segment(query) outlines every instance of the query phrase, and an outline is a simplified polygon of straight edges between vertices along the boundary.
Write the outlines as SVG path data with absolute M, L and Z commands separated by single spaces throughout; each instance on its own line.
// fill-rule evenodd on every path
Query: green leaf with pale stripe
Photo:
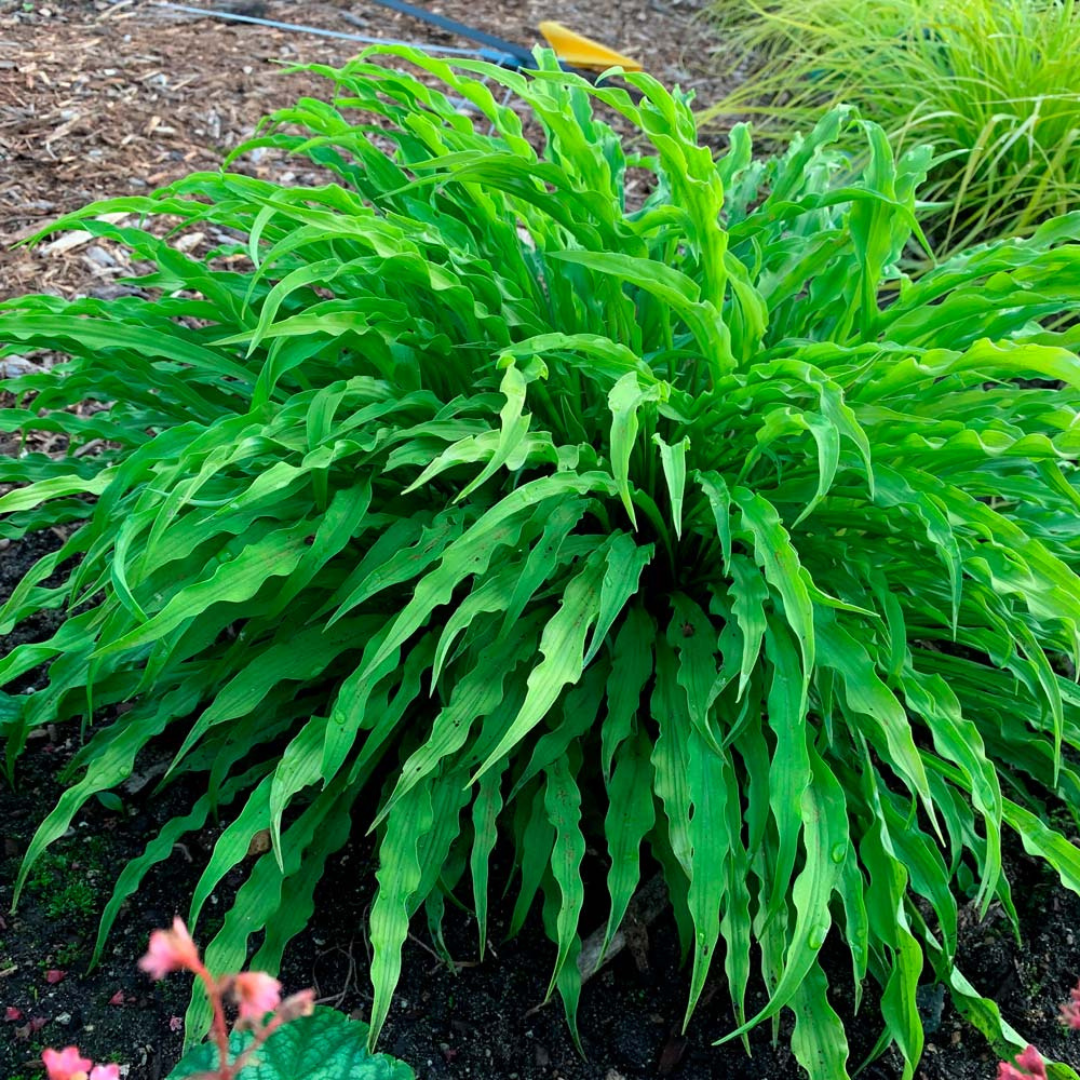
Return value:
M 601 586 L 606 563 L 602 548 L 589 556 L 583 567 L 570 581 L 559 609 L 545 626 L 540 644 L 543 659 L 528 675 L 528 694 L 517 716 L 473 777 L 474 782 L 543 719 L 554 704 L 564 687 L 580 679 L 584 666 L 585 638 L 599 611 Z
M 421 783 L 410 790 L 387 817 L 386 831 L 380 846 L 380 866 L 376 874 L 378 889 L 371 909 L 369 934 L 372 948 L 371 979 L 374 992 L 368 1047 L 373 1048 L 389 1012 L 391 999 L 401 972 L 401 949 L 408 932 L 409 906 L 421 882 L 423 871 L 418 855 L 418 846 L 433 826 L 432 792 L 428 785 Z
M 689 832 L 691 851 L 688 903 L 695 930 L 695 945 L 689 997 L 683 1025 L 685 1031 L 701 994 L 713 960 L 720 931 L 720 909 L 728 885 L 725 869 L 731 843 L 727 833 L 728 818 L 726 807 L 729 786 L 725 773 L 730 766 L 724 754 L 716 752 L 695 730 L 691 735 L 688 750 L 690 795 L 693 808 Z
M 609 860 L 607 883 L 611 906 L 604 937 L 597 964 L 601 962 L 622 922 L 640 879 L 640 849 L 643 840 L 653 826 L 655 820 L 652 767 L 649 757 L 649 741 L 640 733 L 622 742 L 615 752 L 616 763 L 608 785 L 609 805 L 605 823 Z
M 580 867 L 585 854 L 585 841 L 580 828 L 580 793 L 568 759 L 562 756 L 545 771 L 545 809 L 555 833 L 554 848 L 551 860 L 552 873 L 559 888 L 561 900 L 556 919 L 558 955 L 545 999 L 549 998 L 556 986 L 563 968 L 570 960 L 571 947 L 577 935 L 577 929 L 584 900 L 584 889 Z
M 636 606 L 630 607 L 614 642 L 611 672 L 606 692 L 607 714 L 601 728 L 601 764 L 605 777 L 610 778 L 612 761 L 620 745 L 632 732 L 635 718 L 641 708 L 645 687 L 652 673 L 655 626 L 642 607 Z
M 659 450 L 671 508 L 671 513 L 677 538 L 682 538 L 682 523 L 686 481 L 686 456 L 690 443 L 689 437 L 685 437 L 670 447 L 657 432 L 652 438 Z
M 470 859 L 472 885 L 479 940 L 479 958 L 483 961 L 487 943 L 488 921 L 488 885 L 491 854 L 497 840 L 497 818 L 503 807 L 501 788 L 504 774 L 500 771 L 491 770 L 481 778 L 472 810 L 473 838 Z

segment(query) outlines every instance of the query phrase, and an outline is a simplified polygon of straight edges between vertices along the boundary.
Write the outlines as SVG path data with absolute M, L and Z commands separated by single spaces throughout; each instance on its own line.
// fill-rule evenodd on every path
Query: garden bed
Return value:
M 0 130 L 0 154 L 6 156 L 5 239 L 25 237 L 50 217 L 100 195 L 141 191 L 217 161 L 267 110 L 304 93 L 309 76 L 272 76 L 269 60 L 290 48 L 290 59 L 341 61 L 346 48 L 264 29 L 152 21 L 144 6 L 125 1 L 33 11 L 10 8 L 0 36 L 21 58 L 0 69 L 8 116 Z M 585 1060 L 575 1050 L 558 1004 L 540 1007 L 554 955 L 535 911 L 517 940 L 503 943 L 509 908 L 493 903 L 489 956 L 477 966 L 474 922 L 465 912 L 449 911 L 445 931 L 456 971 L 437 959 L 419 919 L 405 948 L 404 973 L 379 1045 L 410 1063 L 421 1078 L 488 1077 L 504 1080 L 622 1080 L 658 1076 L 784 1080 L 798 1076 L 785 1019 L 774 1047 L 767 1023 L 752 1031 L 750 1059 L 739 1045 L 710 1045 L 733 1026 L 722 973 L 716 965 L 685 1038 L 680 1031 L 688 980 L 672 923 L 666 916 L 637 931 L 634 944 L 584 986 L 579 1017 Z M 127 1080 L 162 1080 L 179 1056 L 187 980 L 178 976 L 153 986 L 134 969 L 150 930 L 181 914 L 227 817 L 179 843 L 118 917 L 98 968 L 87 974 L 97 921 L 117 871 L 191 798 L 181 789 L 154 790 L 172 748 L 157 742 L 116 799 L 91 802 L 70 831 L 33 868 L 20 909 L 0 924 L 0 1010 L 10 1010 L 0 1045 L 0 1077 L 35 1080 L 42 1046 L 75 1043 L 97 1060 L 125 1062 Z M 1062 891 L 1042 866 L 1013 847 L 1005 858 L 1022 924 L 1019 947 L 996 905 L 981 922 L 970 904 L 961 907 L 960 966 L 979 991 L 999 1001 L 1005 1018 L 1048 1055 L 1080 1066 L 1080 1040 L 1070 1044 L 1056 1016 L 1080 970 L 1080 899 Z M 282 976 L 288 990 L 314 986 L 320 1000 L 366 1019 L 371 1011 L 366 919 L 375 886 L 373 850 L 363 837 L 375 808 L 369 798 L 357 805 L 352 842 L 333 856 L 315 896 L 317 916 L 286 952 Z M 589 6 L 589 30 L 643 59 L 663 80 L 693 85 L 699 65 L 718 67 L 686 5 L 631 3 Z M 10 908 L 12 883 L 33 830 L 61 792 L 59 775 L 79 744 L 77 724 L 38 729 L 19 765 L 17 790 L 5 792 L 0 911 Z M 106 246 L 60 247 L 3 255 L 0 291 L 114 294 L 126 266 Z M 940 987 L 926 986 L 918 999 L 928 1043 L 918 1074 L 928 1080 L 974 1080 L 993 1075 L 997 1055 L 955 1012 Z M 869 1053 L 879 1033 L 878 1002 L 870 995 L 856 1019 L 848 960 L 833 931 L 822 952 L 834 1003 L 848 1030 L 855 1064 Z M 474 5 L 454 3 L 445 9 L 520 41 L 540 13 L 581 26 L 582 13 L 571 4 L 525 7 L 498 19 Z M 48 533 L 0 548 L 0 600 L 59 536 Z M 604 922 L 604 856 L 589 850 L 581 869 L 591 888 L 581 924 L 586 931 Z M 199 941 L 208 941 L 258 849 L 228 875 L 195 931 Z M 269 13 L 337 26 L 336 7 L 277 3 Z M 890 1080 L 903 1074 L 898 1056 L 889 1053 L 862 1073 L 871 1080 Z M 4 648 L 49 635 L 49 616 L 21 627 Z M 491 873 L 495 897 L 509 873 L 508 853 L 497 848 Z M 293 163 L 269 158 L 248 166 L 285 180 Z M 752 1013 L 765 1001 L 764 987 L 752 980 L 747 1003 Z M 385 19 L 385 30 L 405 37 L 404 25 Z

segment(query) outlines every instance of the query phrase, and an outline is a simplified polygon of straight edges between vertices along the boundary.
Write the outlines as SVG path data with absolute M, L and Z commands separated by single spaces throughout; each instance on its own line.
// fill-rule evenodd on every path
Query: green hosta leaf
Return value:
M 529 417 L 522 414 L 525 401 L 527 380 L 524 374 L 512 363 L 506 369 L 500 388 L 506 399 L 506 403 L 500 415 L 501 429 L 499 440 L 492 456 L 483 469 L 456 497 L 456 501 L 460 501 L 495 474 L 498 469 L 503 466 L 524 437 L 529 427 Z
M 852 712 L 872 720 L 867 735 L 900 773 L 911 789 L 922 798 L 931 820 L 935 820 L 924 766 L 915 745 L 910 725 L 901 704 L 877 675 L 865 650 L 830 617 L 822 617 L 818 623 L 822 648 L 822 662 L 842 676 L 847 703 Z
M 770 585 L 776 589 L 782 599 L 784 616 L 799 640 L 802 654 L 804 680 L 808 680 L 815 661 L 815 641 L 813 608 L 800 569 L 798 555 L 774 508 L 761 496 L 738 488 L 734 493 L 734 497 L 741 510 L 744 524 L 754 537 L 755 556 Z
M 732 550 L 732 532 L 730 518 L 732 503 L 731 495 L 726 481 L 720 474 L 710 471 L 696 471 L 695 476 L 707 497 L 715 519 L 717 534 L 720 540 L 724 571 L 727 572 L 730 562 Z
M 621 923 L 640 880 L 640 850 L 642 841 L 652 828 L 655 820 L 652 769 L 647 738 L 640 733 L 621 744 L 616 752 L 617 761 L 609 785 L 609 807 L 605 823 L 610 863 L 607 880 L 611 906 L 603 944 L 597 961 L 599 965 Z
M 163 610 L 136 629 L 99 649 L 98 655 L 104 656 L 124 650 L 130 650 L 158 640 L 195 618 L 214 603 L 240 603 L 251 598 L 270 577 L 288 577 L 297 567 L 304 553 L 308 524 L 303 522 L 298 525 L 272 533 L 260 542 L 245 547 L 237 557 L 218 566 L 207 579 L 187 587 L 170 600 Z
M 739 672 L 738 696 L 741 698 L 757 662 L 766 628 L 765 603 L 769 596 L 768 587 L 759 569 L 746 557 L 739 555 L 731 557 L 733 580 L 731 592 L 733 614 L 742 634 L 742 650 Z
M 808 745 L 805 708 L 796 676 L 797 660 L 791 636 L 784 626 L 774 622 L 766 637 L 766 653 L 772 664 L 773 672 L 767 700 L 767 718 L 775 738 L 775 748 L 767 777 L 770 806 L 778 837 L 778 845 L 771 865 L 773 886 L 768 905 L 770 913 L 776 912 L 785 900 L 796 862 L 798 841 L 802 826 L 802 794 L 812 776 Z
M 930 728 L 938 752 L 961 769 L 974 806 L 981 812 L 987 843 L 984 871 L 978 898 L 984 909 L 992 897 L 1001 873 L 1001 830 L 1003 808 L 998 776 L 986 756 L 984 743 L 975 725 L 963 717 L 959 701 L 945 680 L 938 676 L 922 676 L 913 672 L 902 681 L 905 694 L 911 706 L 931 721 Z
M 662 466 L 667 486 L 675 532 L 679 539 L 682 535 L 682 523 L 686 477 L 686 456 L 690 443 L 689 436 L 670 447 L 657 432 L 652 439 L 660 450 Z
M 570 960 L 571 947 L 577 935 L 577 928 L 584 899 L 584 889 L 580 869 L 585 852 L 585 842 L 580 830 L 580 793 L 567 760 L 564 756 L 552 764 L 545 774 L 545 808 L 556 834 L 552 859 L 552 872 L 560 891 L 561 901 L 556 918 L 556 928 L 558 951 L 555 967 L 547 993 L 549 998 L 556 985 L 563 968 Z
M 415 1074 L 410 1067 L 384 1054 L 370 1054 L 367 1047 L 368 1025 L 349 1019 L 331 1008 L 317 1008 L 312 1016 L 299 1018 L 281 1027 L 253 1054 L 242 1073 L 253 1080 L 295 1080 L 300 1077 L 310 1080 L 414 1080 Z M 168 1080 L 184 1080 L 208 1073 L 216 1074 L 218 1059 L 217 1046 L 207 1042 L 188 1053 L 170 1074 Z M 229 1039 L 230 1054 L 234 1060 L 251 1046 L 254 1036 L 250 1033 L 236 1033 Z
M 657 640 L 656 645 L 656 668 L 655 685 L 650 708 L 658 727 L 651 760 L 655 773 L 655 789 L 663 804 L 673 855 L 689 879 L 691 870 L 693 844 L 690 835 L 691 799 L 689 784 L 689 744 L 692 727 L 684 693 L 677 683 L 677 664 L 673 651 L 665 641 Z
M 870 879 L 866 894 L 870 928 L 889 952 L 891 963 L 883 992 L 882 1013 L 887 1027 L 879 1045 L 895 1042 L 903 1056 L 905 1080 L 914 1075 L 914 1067 L 922 1052 L 923 1032 L 917 1004 L 917 989 L 923 964 L 922 950 L 911 931 L 903 900 L 904 890 L 908 877 L 906 866 L 899 857 L 881 811 L 879 785 L 874 771 L 871 766 L 863 772 L 863 787 L 880 816 L 873 827 L 862 839 L 860 854 L 869 871 Z
M 411 580 L 442 555 L 448 546 L 461 535 L 464 525 L 461 516 L 455 513 L 448 513 L 438 517 L 430 526 L 424 527 L 411 547 L 398 549 L 379 565 L 374 565 L 341 602 L 330 621 L 330 626 L 368 599 L 391 586 Z
M 435 608 L 449 601 L 454 587 L 467 577 L 484 572 L 499 548 L 515 544 L 524 525 L 523 513 L 545 499 L 567 494 L 586 492 L 606 483 L 606 478 L 594 474 L 578 477 L 567 473 L 537 480 L 520 488 L 502 500 L 446 549 L 439 567 L 422 578 L 413 592 L 412 598 L 396 618 L 379 650 L 364 667 L 365 676 L 373 670 L 426 621 Z
M 418 784 L 402 799 L 388 816 L 386 832 L 380 845 L 380 868 L 377 873 L 378 889 L 371 909 L 370 936 L 373 952 L 371 978 L 375 995 L 371 1013 L 371 1030 L 368 1040 L 369 1049 L 373 1048 L 388 1014 L 392 995 L 399 979 L 401 967 L 401 949 L 408 931 L 410 904 L 421 883 L 424 869 L 419 861 L 418 846 L 433 826 L 432 792 L 427 784 Z
M 456 684 L 448 703 L 436 716 L 429 737 L 405 762 L 390 798 L 373 823 L 374 828 L 413 787 L 464 746 L 477 719 L 491 715 L 503 699 L 504 681 L 519 662 L 535 650 L 535 620 L 523 620 L 517 623 L 509 635 L 489 644 L 480 654 L 475 667 Z
M 488 888 L 490 857 L 497 840 L 497 818 L 504 805 L 501 790 L 503 775 L 501 771 L 491 770 L 481 778 L 477 795 L 474 801 L 472 815 L 474 836 L 470 860 L 475 912 L 479 938 L 479 957 L 483 960 L 486 948 L 488 927 Z
M 644 403 L 659 401 L 661 391 L 655 384 L 642 388 L 639 377 L 635 372 L 630 372 L 619 379 L 608 395 L 608 403 L 612 416 L 610 435 L 612 471 L 618 487 L 619 494 L 631 522 L 636 530 L 637 524 L 630 489 L 629 475 L 631 455 L 634 449 L 640 425 L 637 413 Z
M 849 1075 L 847 1068 L 849 1049 L 842 1021 L 829 1003 L 827 977 L 818 963 L 810 968 L 793 1001 L 796 1024 L 792 1037 L 792 1050 L 798 1062 L 807 1072 L 812 1080 L 845 1080 Z
M 597 334 L 573 334 L 552 333 L 534 336 L 509 348 L 506 355 L 518 357 L 541 356 L 558 353 L 591 377 L 601 374 L 616 381 L 629 371 L 635 371 L 645 380 L 655 379 L 652 369 L 628 347 Z
M 806 861 L 793 886 L 792 901 L 796 916 L 791 938 L 785 957 L 783 972 L 766 1005 L 756 1016 L 725 1037 L 726 1041 L 775 1014 L 796 994 L 817 958 L 831 925 L 830 898 L 839 878 L 841 865 L 848 849 L 848 830 L 846 808 L 842 789 L 824 762 L 811 750 L 812 778 L 801 796 Z
M 727 884 L 725 867 L 729 854 L 730 839 L 727 833 L 728 818 L 725 805 L 730 786 L 725 774 L 730 765 L 724 753 L 715 751 L 695 730 L 691 736 L 688 752 L 690 793 L 693 809 L 690 825 L 691 860 L 688 902 L 695 929 L 695 947 L 689 999 L 683 1027 L 687 1026 L 704 986 L 714 955 L 720 931 L 720 910 Z
M 559 502 L 552 509 L 545 523 L 543 533 L 530 550 L 520 575 L 514 583 L 513 592 L 507 605 L 503 625 L 504 633 L 520 615 L 536 591 L 549 577 L 558 563 L 561 550 L 568 536 L 581 520 L 587 509 L 587 501 L 583 499 L 568 499 Z
M 736 1022 L 741 1026 L 745 1021 L 745 996 L 750 974 L 752 939 L 752 927 L 748 881 L 750 870 L 750 858 L 742 838 L 743 818 L 739 778 L 730 760 L 725 762 L 724 777 L 727 789 L 724 801 L 726 813 L 725 829 L 729 851 L 725 864 L 726 888 L 726 900 L 720 926 L 720 931 L 726 945 L 725 966 Z M 749 1041 L 744 1037 L 744 1046 Z
M 642 572 L 652 560 L 654 553 L 653 545 L 638 546 L 628 534 L 617 533 L 607 553 L 607 565 L 601 589 L 600 605 L 588 652 L 582 664 L 587 667 L 606 640 L 609 631 L 627 604 L 639 591 Z
M 113 470 L 105 470 L 95 476 L 86 479 L 71 475 L 40 480 L 36 483 L 11 491 L 0 497 L 0 513 L 11 513 L 29 508 L 35 507 L 46 500 L 58 498 L 69 495 L 98 495 L 106 490 L 113 478 Z
M 27 849 L 16 882 L 13 904 L 17 902 L 30 870 L 47 847 L 64 834 L 81 806 L 96 792 L 109 789 L 128 777 L 132 772 L 136 756 L 145 744 L 164 729 L 174 709 L 181 712 L 191 708 L 198 695 L 195 687 L 185 684 L 152 711 L 132 711 L 135 715 L 127 714 L 126 722 L 114 724 L 100 732 L 91 744 L 90 763 L 83 778 L 63 792 L 56 806 L 38 828 Z
M 565 694 L 561 703 L 562 722 L 536 740 L 527 764 L 515 783 L 510 796 L 512 800 L 532 778 L 562 758 L 578 743 L 595 724 L 604 690 L 608 669 L 605 661 L 593 665 L 583 676 L 579 684 Z
M 272 777 L 265 777 L 249 797 L 238 816 L 222 831 L 215 844 L 211 857 L 197 883 L 191 904 L 188 921 L 189 926 L 194 929 L 205 902 L 226 874 L 246 857 L 256 834 L 269 827 L 271 821 L 269 802 Z
M 601 731 L 602 746 L 601 759 L 604 776 L 610 777 L 612 760 L 619 746 L 632 733 L 634 721 L 641 706 L 643 691 L 652 673 L 655 626 L 642 608 L 635 606 L 630 608 L 614 643 L 612 666 L 606 694 L 608 710 Z
M 544 717 L 555 702 L 563 688 L 579 679 L 584 667 L 585 637 L 599 612 L 601 587 L 605 566 L 602 548 L 589 556 L 583 568 L 567 585 L 563 601 L 558 611 L 545 626 L 539 648 L 544 658 L 528 676 L 528 693 L 521 709 L 473 779 L 479 778 Z
M 314 887 L 316 880 L 313 872 L 325 858 L 329 847 L 343 843 L 342 829 L 348 827 L 350 799 L 342 796 L 341 784 L 326 790 L 310 803 L 284 834 L 284 867 L 271 852 L 260 855 L 226 915 L 224 925 L 206 947 L 204 961 L 210 971 L 217 972 L 236 971 L 243 967 L 250 954 L 250 937 L 265 928 L 271 954 L 281 935 L 290 936 L 289 921 L 300 915 L 306 902 L 305 889 Z M 185 1038 L 188 1045 L 206 1033 L 211 1024 L 211 1010 L 204 992 L 195 991 L 185 1018 Z M 290 879 L 296 876 L 303 862 L 305 871 L 298 890 L 291 887 Z M 282 903 L 286 896 L 298 902 L 296 911 L 282 911 Z M 313 850 L 315 859 L 304 861 L 309 850 Z M 214 854 L 219 857 L 220 842 Z
M 96 966 L 100 959 L 111 928 L 125 900 L 136 891 L 143 877 L 154 864 L 165 861 L 173 854 L 180 837 L 203 826 L 214 804 L 221 807 L 227 806 L 246 785 L 245 781 L 253 779 L 262 769 L 256 768 L 244 777 L 228 782 L 221 791 L 203 795 L 188 815 L 170 819 L 147 845 L 142 855 L 131 860 L 124 868 L 117 880 L 111 897 L 102 915 L 90 967 Z
M 671 596 L 672 619 L 668 626 L 667 641 L 677 651 L 680 663 L 678 681 L 685 691 L 690 714 L 703 737 L 712 742 L 711 734 L 707 729 L 707 711 L 715 699 L 714 687 L 717 674 L 717 636 L 714 626 L 702 608 L 684 593 L 676 592 Z
M 524 923 L 544 876 L 549 870 L 554 843 L 555 831 L 545 810 L 545 788 L 538 785 L 531 800 L 520 798 L 517 805 L 524 811 L 515 839 L 521 880 L 511 919 L 508 936 L 514 936 Z

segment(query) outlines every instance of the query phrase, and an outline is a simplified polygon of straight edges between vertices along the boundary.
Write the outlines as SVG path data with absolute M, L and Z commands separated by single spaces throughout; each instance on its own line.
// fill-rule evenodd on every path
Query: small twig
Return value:
M 601 955 L 606 934 L 606 926 L 602 925 L 584 940 L 577 962 L 583 983 L 591 978 L 629 945 L 634 937 L 643 935 L 646 928 L 662 914 L 668 903 L 667 888 L 662 876 L 657 874 L 643 885 L 630 901 L 622 926 L 613 936 L 606 951 Z M 526 1018 L 533 1016 L 550 1003 L 549 999 L 529 1008 L 525 1014 Z
M 446 966 L 448 958 L 444 957 L 418 937 L 410 932 L 408 936 L 411 941 L 420 947 L 430 955 L 437 961 L 437 968 Z M 458 971 L 479 966 L 479 961 L 459 961 L 450 956 L 449 964 L 454 971 Z
M 628 931 L 635 926 L 644 928 L 652 924 L 664 911 L 668 902 L 666 885 L 661 875 L 657 874 L 643 885 L 631 900 L 622 926 L 613 936 L 605 953 L 601 955 L 607 928 L 602 925 L 584 940 L 577 962 L 583 982 L 589 979 L 628 945 L 631 935 Z
M 76 449 L 73 456 L 78 458 L 92 452 L 105 445 L 105 439 L 97 438 L 89 441 Z M 119 272 L 126 273 L 125 268 L 117 267 L 115 268 L 108 268 Z

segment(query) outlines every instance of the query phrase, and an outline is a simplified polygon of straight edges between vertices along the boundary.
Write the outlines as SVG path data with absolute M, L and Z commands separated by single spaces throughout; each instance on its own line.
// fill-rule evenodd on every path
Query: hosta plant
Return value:
M 122 903 L 182 836 L 218 813 L 227 821 L 193 895 L 190 922 L 264 829 L 272 845 L 252 866 L 206 956 L 213 970 L 237 970 L 261 931 L 252 966 L 271 972 L 313 911 L 313 890 L 328 859 L 356 829 L 377 832 L 378 888 L 370 913 L 373 1042 L 386 1020 L 411 917 L 423 909 L 436 947 L 449 897 L 472 906 L 482 956 L 495 895 L 492 851 L 501 842 L 513 868 L 511 934 L 537 906 L 554 944 L 551 984 L 575 1024 L 586 881 L 606 876 L 609 942 L 642 878 L 662 872 L 687 954 L 687 1019 L 710 978 L 726 981 L 734 1018 L 714 1036 L 731 1040 L 790 1009 L 795 1056 L 815 1079 L 848 1075 L 845 1028 L 827 998 L 823 946 L 848 958 L 857 997 L 868 978 L 880 986 L 880 1050 L 895 1044 L 911 1077 L 923 1047 L 917 987 L 939 979 L 1006 1056 L 1026 1045 L 954 967 L 960 904 L 1015 912 L 1001 857 L 1006 833 L 1080 889 L 1080 858 L 1055 815 L 1080 804 L 1080 694 L 1068 677 L 1080 634 L 1078 551 L 1080 217 L 970 252 L 911 280 L 897 271 L 930 150 L 894 161 L 882 130 L 840 109 L 776 161 L 756 162 L 743 126 L 719 159 L 699 142 L 688 102 L 645 75 L 628 76 L 637 94 L 545 67 L 528 76 L 392 50 L 333 72 L 335 103 L 306 100 L 279 114 L 252 144 L 305 155 L 328 172 L 324 186 L 290 189 L 234 172 L 196 174 L 150 197 L 115 199 L 60 222 L 128 247 L 143 273 L 136 294 L 109 301 L 32 297 L 4 305 L 0 336 L 10 350 L 54 349 L 65 362 L 6 383 L 21 404 L 0 414 L 4 428 L 65 432 L 71 451 L 61 460 L 30 454 L 3 464 L 0 480 L 33 481 L 0 500 L 8 538 L 62 524 L 70 538 L 31 570 L 0 613 L 4 632 L 46 609 L 64 614 L 51 639 L 14 648 L 0 664 L 9 772 L 36 726 L 72 720 L 88 739 L 68 771 L 70 786 L 30 844 L 19 883 L 87 800 L 157 756 L 207 792 L 123 870 L 102 921 L 98 954 Z M 220 245 L 198 256 L 177 249 L 175 235 L 196 229 Z M 855 130 L 866 143 L 860 172 L 836 143 Z M 419 65 L 423 79 L 385 67 L 388 57 Z M 32 693 L 14 681 L 43 664 Z

